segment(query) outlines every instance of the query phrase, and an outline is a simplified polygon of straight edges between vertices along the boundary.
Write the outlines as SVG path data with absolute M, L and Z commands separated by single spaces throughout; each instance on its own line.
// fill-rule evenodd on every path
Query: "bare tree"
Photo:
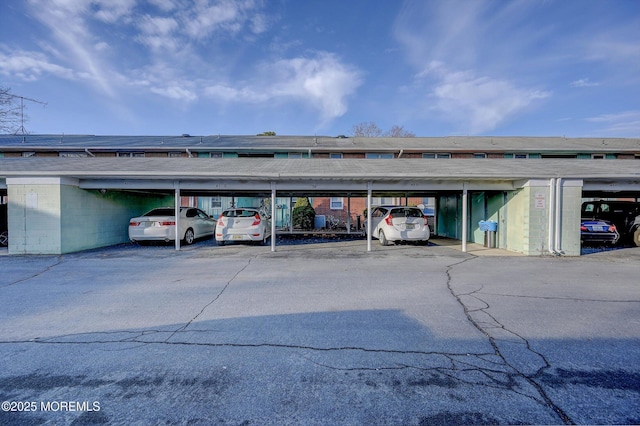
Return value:
M 384 133 L 384 136 L 389 137 L 414 137 L 417 136 L 413 133 L 409 131 L 405 130 L 403 126 L 394 125 L 388 131 Z
M 357 124 L 352 127 L 352 133 L 354 137 L 378 137 L 382 136 L 382 130 L 373 122 L 363 122 L 358 124 Z
M 403 126 L 394 125 L 389 130 L 384 132 L 378 127 L 376 123 L 372 122 L 364 122 L 357 124 L 352 127 L 352 133 L 354 137 L 415 137 L 415 134 L 409 131 L 405 130 Z
M 16 129 L 17 129 L 20 123 L 20 110 L 16 101 L 17 99 L 11 92 L 9 88 L 1 87 L 0 85 L 0 133 L 10 133 Z

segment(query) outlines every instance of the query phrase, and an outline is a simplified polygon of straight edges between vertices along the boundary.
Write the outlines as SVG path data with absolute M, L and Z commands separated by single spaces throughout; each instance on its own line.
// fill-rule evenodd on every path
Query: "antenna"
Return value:
M 28 134 L 24 126 L 24 100 L 41 104 L 45 106 L 47 105 L 47 103 L 34 99 L 22 96 L 21 96 L 8 93 L 5 95 L 14 98 L 20 98 L 20 106 L 21 124 L 20 128 L 13 134 L 18 135 L 23 135 Z

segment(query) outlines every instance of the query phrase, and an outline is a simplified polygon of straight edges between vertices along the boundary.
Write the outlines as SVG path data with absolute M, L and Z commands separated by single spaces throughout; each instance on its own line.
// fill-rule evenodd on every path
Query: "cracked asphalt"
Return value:
M 442 246 L 377 246 L 368 254 L 362 241 L 283 246 L 271 253 L 268 247 L 237 245 L 218 247 L 206 240 L 176 253 L 171 246 L 142 247 L 127 245 L 60 256 L 0 256 L 0 399 L 11 403 L 0 414 L 0 424 L 119 424 L 328 425 L 549 424 L 640 424 L 640 249 L 633 248 L 575 258 L 478 256 Z

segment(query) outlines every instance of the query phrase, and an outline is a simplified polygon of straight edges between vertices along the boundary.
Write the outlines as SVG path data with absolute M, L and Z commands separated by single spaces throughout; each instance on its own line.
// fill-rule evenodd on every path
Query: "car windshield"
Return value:
M 146 216 L 174 216 L 176 211 L 172 208 L 158 208 L 150 211 L 143 215 Z
M 396 208 L 391 210 L 391 215 L 394 217 L 408 217 L 412 218 L 421 217 L 423 216 L 422 212 L 417 208 Z
M 228 217 L 250 217 L 255 216 L 257 212 L 253 210 L 241 209 L 235 209 L 237 210 L 232 210 L 224 211 L 221 216 Z

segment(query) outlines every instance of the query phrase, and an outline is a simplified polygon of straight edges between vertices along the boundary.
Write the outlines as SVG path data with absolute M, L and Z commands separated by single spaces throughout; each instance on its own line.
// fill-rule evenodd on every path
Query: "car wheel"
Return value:
M 379 233 L 379 239 L 380 245 L 384 246 L 388 246 L 389 244 L 388 240 L 387 240 L 385 235 L 383 231 L 381 230 Z
M 193 243 L 195 239 L 195 237 L 193 229 L 189 228 L 185 233 L 184 240 L 187 245 L 189 245 Z
M 8 231 L 3 231 L 5 232 L 0 233 L 0 246 L 6 247 L 7 245 L 8 247 Z
M 636 229 L 633 235 L 633 238 L 635 246 L 640 247 L 640 227 Z

